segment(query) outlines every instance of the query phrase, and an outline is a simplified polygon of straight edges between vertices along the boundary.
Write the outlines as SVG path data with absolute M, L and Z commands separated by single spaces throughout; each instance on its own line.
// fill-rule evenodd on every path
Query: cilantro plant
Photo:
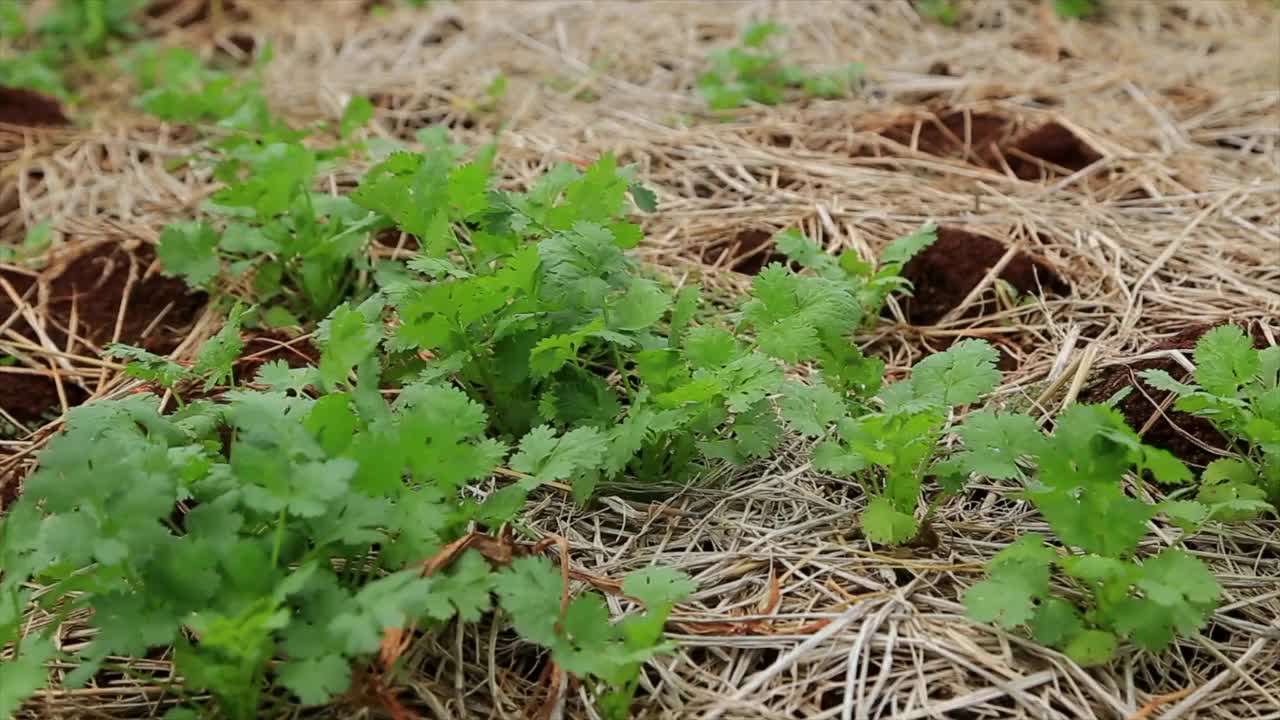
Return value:
M 59 0 L 40 16 L 34 25 L 29 25 L 24 3 L 14 0 L 0 0 L 0 84 L 33 89 L 66 100 L 74 99 L 70 87 L 73 76 L 88 71 L 93 60 L 119 49 L 121 42 L 139 34 L 140 28 L 133 19 L 146 0 Z
M 216 123 L 232 128 L 256 132 L 267 132 L 280 124 L 271 117 L 261 87 L 260 68 L 271 56 L 265 52 L 260 58 L 259 63 L 247 77 L 208 67 L 190 49 L 179 47 L 159 47 L 148 45 L 136 49 L 122 63 L 133 77 L 139 93 L 133 102 L 138 108 L 165 121 L 193 124 L 205 122 Z
M 945 26 L 954 26 L 959 20 L 959 12 L 952 0 L 918 0 L 915 7 L 921 16 L 935 20 Z
M 697 88 L 712 109 L 731 109 L 745 106 L 750 102 L 773 105 L 784 102 L 788 90 L 799 89 L 809 97 L 836 98 L 850 95 L 862 74 L 862 66 L 855 63 L 830 72 L 813 72 L 785 64 L 781 55 L 767 47 L 771 38 L 786 31 L 781 25 L 770 22 L 751 25 L 744 33 L 740 46 L 713 51 L 707 58 L 712 68 L 698 79 Z
M 269 391 L 231 390 L 223 404 L 196 401 L 171 416 L 160 415 L 152 395 L 88 404 L 71 411 L 65 432 L 48 445 L 20 500 L 0 524 L 0 640 L 15 640 L 32 579 L 47 586 L 40 602 L 63 613 L 92 608 L 93 642 L 77 656 L 66 686 L 77 687 L 119 657 L 138 656 L 151 647 L 173 645 L 184 692 L 208 692 L 229 719 L 275 715 L 280 696 L 263 692 L 270 686 L 284 687 L 303 705 L 326 703 L 349 688 L 353 666 L 370 663 L 385 631 L 412 624 L 434 633 L 450 622 L 473 622 L 497 605 L 525 639 L 549 649 L 553 661 L 591 682 L 607 718 L 625 717 L 642 662 L 663 650 L 662 629 L 667 612 L 690 590 L 689 582 L 671 571 L 651 569 L 626 577 L 623 590 L 647 609 L 612 625 L 602 601 L 591 593 L 576 598 L 561 612 L 561 573 L 541 557 L 524 557 L 503 568 L 470 550 L 429 576 L 416 566 L 468 532 L 473 522 L 495 528 L 516 518 L 525 493 L 541 481 L 599 458 L 545 434 L 523 443 L 513 461 L 531 470 L 529 478 L 476 502 L 474 483 L 486 480 L 507 455 L 506 444 L 486 436 L 485 411 L 456 388 L 427 383 L 408 386 L 392 406 L 376 390 L 377 366 L 344 328 L 342 312 L 330 319 L 320 368 L 292 370 L 275 363 L 264 367 L 258 380 Z M 46 634 L 21 639 L 15 661 L 1 667 L 0 711 L 11 711 L 44 681 L 43 661 L 59 656 Z M 332 389 L 315 397 L 297 392 L 307 387 Z
M 1102 10 L 1100 0 L 1054 0 L 1053 5 L 1054 11 L 1060 18 L 1069 19 L 1087 19 L 1098 15 Z
M 555 168 L 524 194 L 489 189 L 490 150 L 461 165 L 462 149 L 443 144 L 424 154 L 396 153 L 370 171 L 351 198 L 417 238 L 423 253 L 408 264 L 416 275 L 395 281 L 387 290 L 395 315 L 395 328 L 386 344 L 398 377 L 447 378 L 488 410 L 495 435 L 513 439 L 532 432 L 572 429 L 581 443 L 604 442 L 610 450 L 604 463 L 570 478 L 579 497 L 588 495 L 599 481 L 626 473 L 637 479 L 684 480 L 715 459 L 741 464 L 768 455 L 782 435 L 772 398 L 782 387 L 787 364 L 816 361 L 839 391 L 873 395 L 884 366 L 861 355 L 850 336 L 877 314 L 887 295 L 907 285 L 897 276 L 903 262 L 933 239 L 930 227 L 896 242 L 885 254 L 875 273 L 852 252 L 833 259 L 797 232 L 779 235 L 778 247 L 808 269 L 797 273 L 775 264 L 762 273 L 741 312 L 736 334 L 714 324 L 693 325 L 700 301 L 696 286 L 671 293 L 624 253 L 641 239 L 639 227 L 621 219 L 627 194 L 640 208 L 652 208 L 652 196 L 608 155 L 582 172 L 569 164 Z
M 1151 650 L 1163 649 L 1176 637 L 1195 633 L 1215 609 L 1222 589 L 1202 562 L 1179 548 L 1166 548 L 1153 555 L 1139 557 L 1138 546 L 1147 533 L 1147 523 L 1160 513 L 1189 534 L 1214 514 L 1216 507 L 1189 500 L 1172 500 L 1151 504 L 1125 494 L 1124 474 L 1148 475 L 1161 485 L 1178 486 L 1192 480 L 1190 470 L 1167 451 L 1143 445 L 1118 412 L 1108 406 L 1071 406 L 1058 417 L 1052 437 L 1042 436 L 1029 416 L 984 411 L 959 430 L 966 449 L 947 461 L 950 471 L 975 472 L 997 478 L 1022 478 L 1025 487 L 1022 493 L 1046 519 L 1064 549 L 1049 546 L 1042 537 L 1028 534 L 1000 552 L 988 566 L 990 577 L 966 592 L 964 602 L 971 618 L 1011 629 L 1026 624 L 1037 641 L 1059 648 L 1083 666 L 1110 661 L 1124 639 Z M 1081 603 L 1053 590 L 1051 581 L 1055 567 L 1084 598 Z M 1038 470 L 1033 476 L 1024 469 L 1030 463 Z
M 899 544 L 912 539 L 921 527 L 916 515 L 924 477 L 934 473 L 950 480 L 956 477 L 951 466 L 937 462 L 937 447 L 942 437 L 951 429 L 951 409 L 975 402 L 980 395 L 993 389 L 999 382 L 996 351 L 985 341 L 967 340 L 921 361 L 913 368 L 910 379 L 884 387 L 871 401 L 874 411 L 852 411 L 845 396 L 824 383 L 793 387 L 781 402 L 785 419 L 796 432 L 817 439 L 812 461 L 816 470 L 856 478 L 871 499 L 860 520 L 866 537 L 876 543 Z M 955 491 L 962 485 L 958 481 L 945 483 L 944 490 Z
M 245 275 L 251 277 L 249 292 L 254 301 L 269 306 L 262 316 L 269 324 L 282 325 L 322 318 L 346 297 L 364 292 L 359 272 L 368 269 L 363 251 L 382 220 L 345 197 L 312 191 L 318 175 L 329 172 L 336 160 L 359 148 L 359 143 L 343 143 L 320 149 L 304 141 L 316 131 L 330 129 L 327 125 L 294 130 L 270 112 L 258 82 L 204 69 L 192 52 L 178 48 L 158 52 L 147 48 L 133 58 L 133 68 L 144 91 L 138 100 L 140 107 L 164 119 L 180 122 L 212 122 L 231 131 L 209 144 L 215 177 L 224 184 L 202 207 L 212 218 L 173 223 L 163 231 L 156 251 L 167 274 L 183 277 L 191 286 L 206 288 L 240 286 Z M 333 131 L 345 138 L 371 117 L 372 109 L 367 98 L 353 97 Z
M 1223 325 L 1206 332 L 1197 343 L 1194 353 L 1194 384 L 1183 384 L 1162 370 L 1147 370 L 1140 373 L 1151 387 L 1178 395 L 1175 408 L 1207 419 L 1232 445 L 1236 455 L 1215 460 L 1203 471 L 1199 492 L 1201 500 L 1218 506 L 1225 517 L 1240 518 L 1255 516 L 1261 511 L 1280 502 L 1280 347 L 1272 346 L 1262 350 L 1255 349 L 1250 338 L 1237 325 Z
M 239 358 L 244 346 L 240 335 L 243 321 L 250 311 L 237 306 L 231 310 L 222 327 L 201 346 L 191 367 L 184 366 L 170 359 L 133 346 L 117 343 L 106 346 L 105 356 L 127 361 L 123 372 L 129 376 L 174 392 L 185 384 L 200 382 L 206 392 L 218 385 L 232 383 L 234 362 Z M 175 392 L 174 397 L 181 403 L 181 395 Z

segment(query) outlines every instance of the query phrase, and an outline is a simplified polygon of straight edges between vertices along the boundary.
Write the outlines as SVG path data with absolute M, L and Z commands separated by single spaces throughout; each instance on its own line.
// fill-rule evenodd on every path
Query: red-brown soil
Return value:
M 881 130 L 879 134 L 888 139 L 930 155 L 968 160 L 973 163 L 985 167 L 994 166 L 993 158 L 997 147 L 1009 139 L 1013 123 L 1010 119 L 998 114 L 964 110 L 943 110 L 923 118 L 903 120 Z
M 97 245 L 65 264 L 45 272 L 48 289 L 45 332 L 57 348 L 65 350 L 74 307 L 76 343 L 73 350 L 84 353 L 86 342 L 99 349 L 114 339 L 118 318 L 120 323 L 119 342 L 138 345 L 156 353 L 168 353 L 178 346 L 205 301 L 203 294 L 191 293 L 182 281 L 147 272 L 155 256 L 148 246 L 130 252 L 118 244 L 106 243 Z M 54 381 L 43 376 L 0 372 L 0 407 L 23 423 L 39 420 L 59 403 Z M 0 273 L 22 297 L 36 281 L 31 276 L 7 270 Z M 25 321 L 19 318 L 9 328 L 37 344 L 41 341 Z M 88 394 L 69 380 L 63 380 L 70 404 L 82 402 Z M 0 323 L 8 319 L 16 309 L 8 295 L 0 292 Z M 131 273 L 135 274 L 122 320 L 119 313 Z M 37 290 L 32 290 L 24 304 L 35 307 L 38 303 Z
M 936 242 L 904 265 L 902 275 L 914 284 L 913 296 L 898 301 L 907 320 L 914 325 L 932 325 L 942 319 L 949 311 L 958 306 L 1006 252 L 1006 245 L 992 238 L 952 227 L 940 227 Z M 1006 266 L 999 276 L 1023 294 L 1037 294 L 1042 291 L 1060 295 L 1069 293 L 1069 286 L 1048 264 L 1020 251 Z M 993 301 L 985 300 L 973 303 L 964 313 L 963 317 L 977 317 L 989 310 Z
M 1101 156 L 1067 128 L 1056 122 L 1049 122 L 1038 127 L 1015 140 L 1004 152 L 1009 167 L 1020 179 L 1033 180 L 1054 176 L 1061 172 L 1059 168 L 1074 172 L 1081 170 L 1099 160 Z
M 37 127 L 42 126 L 57 126 L 68 125 L 70 122 L 63 112 L 60 104 L 56 99 L 28 89 L 0 86 L 0 123 Z
M 1159 408 L 1166 398 L 1166 394 L 1147 385 L 1138 374 L 1143 370 L 1162 369 L 1181 381 L 1189 374 L 1173 359 L 1161 358 L 1106 368 L 1094 384 L 1081 393 L 1081 402 L 1100 403 L 1127 387 L 1133 388 L 1128 396 L 1117 405 L 1134 431 L 1140 431 L 1152 417 L 1159 414 Z M 1152 424 L 1143 436 L 1144 442 L 1155 447 L 1166 449 L 1192 466 L 1202 467 L 1220 456 L 1198 445 L 1196 440 L 1211 447 L 1225 449 L 1226 442 L 1207 420 L 1170 408 Z M 1189 359 L 1197 341 L 1209 330 L 1223 323 L 1194 326 L 1148 348 L 1144 352 L 1175 349 L 1183 351 Z M 1255 346 L 1260 349 L 1266 346 L 1266 338 L 1255 327 L 1252 333 Z
M 153 0 L 143 12 L 149 18 L 167 23 L 175 27 L 186 28 L 210 20 L 213 15 L 213 0 Z M 223 0 L 221 9 L 223 22 L 241 22 L 251 19 L 250 15 L 233 0 Z
M 701 254 L 701 258 L 704 263 L 721 267 L 749 275 L 756 275 L 767 265 L 772 262 L 786 262 L 786 258 L 779 253 L 775 253 L 772 241 L 774 232 L 753 228 L 740 231 L 729 239 L 713 243 L 705 247 Z
M 309 338 L 292 338 L 288 332 L 280 330 L 268 330 L 247 337 L 241 357 L 235 364 L 236 377 L 241 380 L 250 381 L 262 366 L 277 360 L 283 360 L 290 368 L 299 368 L 317 364 L 320 354 Z
M 1051 121 L 1019 133 L 1012 118 L 997 113 L 968 110 L 957 110 L 944 107 L 926 116 L 906 118 L 876 131 L 881 136 L 925 154 L 964 161 L 974 166 L 1003 171 L 1003 164 L 1007 164 L 1017 177 L 1026 180 L 1036 180 L 1081 170 L 1100 159 L 1100 154 L 1062 124 Z

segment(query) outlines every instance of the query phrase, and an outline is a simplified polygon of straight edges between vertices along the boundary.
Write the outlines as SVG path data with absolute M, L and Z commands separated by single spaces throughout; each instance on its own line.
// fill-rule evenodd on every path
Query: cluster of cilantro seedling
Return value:
M 993 425 L 980 436 L 970 436 L 978 415 L 961 432 L 967 445 L 1005 448 L 1002 459 L 969 466 L 991 477 L 1024 478 L 1024 495 L 1047 520 L 1063 549 L 1051 548 L 1039 536 L 1025 536 L 997 554 L 990 566 L 991 577 L 966 593 L 965 602 L 972 617 L 1010 627 L 1027 624 L 1038 641 L 1061 647 L 1082 665 L 1105 662 L 1115 654 L 1119 639 L 1128 639 L 1147 649 L 1160 650 L 1177 636 L 1193 634 L 1215 609 L 1222 589 L 1201 561 L 1184 551 L 1170 547 L 1140 559 L 1139 546 L 1147 534 L 1147 523 L 1161 513 L 1187 537 L 1211 521 L 1245 520 L 1273 511 L 1280 498 L 1280 346 L 1258 351 L 1239 327 L 1228 325 L 1211 330 L 1198 341 L 1194 355 L 1196 385 L 1183 384 L 1159 369 L 1141 373 L 1151 387 L 1178 395 L 1175 408 L 1207 418 L 1231 443 L 1236 456 L 1212 461 L 1195 485 L 1190 471 L 1168 452 L 1144 446 L 1117 411 L 1107 406 L 1073 406 L 1055 419 L 1055 432 L 1046 440 L 1026 418 L 988 416 Z M 1140 479 L 1148 474 L 1163 486 L 1181 487 L 1162 503 L 1145 503 L 1125 493 L 1121 478 L 1130 470 Z M 1087 602 L 1078 606 L 1051 588 L 1051 570 L 1056 567 L 1086 595 Z M 1016 454 L 1035 461 L 1036 476 L 1026 475 L 1014 460 Z M 1194 491 L 1196 500 L 1182 499 Z
M 123 42 L 140 34 L 141 29 L 134 20 L 135 15 L 145 4 L 145 0 L 59 0 L 35 23 L 28 23 L 25 1 L 21 0 L 0 0 L 0 85 L 33 89 L 66 100 L 74 99 L 72 88 L 75 77 L 91 73 L 93 62 L 119 49 Z
M 401 669 L 387 642 L 406 627 L 433 634 L 499 610 L 517 633 L 587 685 L 604 718 L 626 717 L 645 662 L 664 650 L 665 619 L 695 585 L 672 569 L 650 568 L 628 575 L 620 587 L 637 608 L 615 623 L 595 591 L 570 597 L 560 569 L 525 543 L 512 559 L 453 549 L 477 532 L 492 538 L 525 531 L 521 514 L 530 494 L 565 491 L 584 504 L 601 490 L 691 483 L 717 464 L 744 465 L 774 453 L 788 433 L 802 439 L 816 471 L 853 479 L 867 494 L 860 526 L 872 543 L 911 542 L 942 498 L 962 492 L 974 476 L 1016 482 L 1053 530 L 1053 537 L 1022 536 L 995 557 L 984 580 L 964 595 L 972 618 L 1030 632 L 1084 664 L 1106 662 L 1124 639 L 1156 650 L 1204 625 L 1222 591 L 1201 560 L 1177 547 L 1143 550 L 1149 522 L 1161 515 L 1188 537 L 1208 522 L 1252 517 L 1269 510 L 1280 486 L 1280 350 L 1255 351 L 1239 331 L 1214 330 L 1197 347 L 1195 387 L 1154 372 L 1147 379 L 1238 441 L 1240 458 L 1217 460 L 1198 483 L 1178 459 L 1144 444 L 1109 406 L 1072 406 L 1044 434 L 1032 416 L 971 407 L 1000 383 L 995 350 L 972 339 L 920 361 L 903 381 L 884 383 L 884 364 L 854 344 L 893 294 L 910 290 L 899 271 L 935 237 L 929 227 L 901 238 L 872 260 L 850 250 L 834 256 L 795 230 L 774 237 L 789 263 L 766 266 L 740 301 L 724 311 L 693 285 L 675 288 L 626 252 L 643 239 L 632 210 L 655 211 L 656 197 L 609 155 L 586 168 L 558 165 L 523 191 L 499 190 L 493 148 L 452 145 L 440 129 L 420 133 L 418 148 L 379 148 L 379 159 L 348 194 L 318 191 L 323 177 L 369 145 L 350 139 L 373 109 L 357 97 L 337 123 L 296 130 L 272 115 L 256 81 L 207 70 L 185 51 L 145 51 L 133 60 L 141 108 L 169 121 L 215 125 L 202 157 L 222 184 L 196 219 L 167 227 L 157 248 L 164 270 L 208 291 L 242 300 L 189 366 L 124 345 L 109 349 L 133 375 L 176 399 L 176 409 L 164 413 L 153 394 L 92 403 L 73 411 L 0 528 L 0 645 L 13 644 L 14 660 L 0 667 L 0 715 L 45 684 L 44 663 L 59 656 L 50 630 L 24 634 L 21 619 L 32 602 L 61 619 L 89 607 L 97 633 L 64 683 L 71 688 L 104 671 L 138 673 L 119 659 L 171 645 L 183 695 L 210 694 L 228 718 L 258 717 L 293 703 L 320 704 L 344 697 L 361 676 L 392 684 Z M 247 325 L 311 325 L 321 354 L 315 368 L 268 363 L 251 379 L 232 374 Z M 727 54 L 716 97 L 767 102 L 797 77 L 768 53 Z M 373 262 L 366 251 L 374 234 L 389 229 L 413 238 L 419 251 L 409 262 Z M 1158 504 L 1134 498 L 1126 484 L 1149 477 L 1174 490 Z M 758 49 L 774 30 L 755 29 L 744 44 Z
M 960 0 L 917 0 L 915 6 L 917 11 L 923 17 L 931 19 L 947 26 L 953 26 L 960 21 Z M 1053 0 L 1052 9 L 1057 16 L 1064 19 L 1086 19 L 1095 17 L 1102 12 L 1101 0 Z
M 787 99 L 791 91 L 799 91 L 808 97 L 835 98 L 848 96 L 861 78 L 863 69 L 860 64 L 851 64 L 839 69 L 825 72 L 813 71 L 787 64 L 780 52 L 769 48 L 770 39 L 785 32 L 785 27 L 773 22 L 752 24 L 743 34 L 740 45 L 714 51 L 707 57 L 711 68 L 698 78 L 697 89 L 712 109 L 724 110 L 742 107 L 750 103 L 776 105 Z

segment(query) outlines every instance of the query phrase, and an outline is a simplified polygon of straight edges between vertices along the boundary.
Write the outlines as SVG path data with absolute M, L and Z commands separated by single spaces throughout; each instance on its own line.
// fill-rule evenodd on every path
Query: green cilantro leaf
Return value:
M 1032 417 L 1019 414 L 999 413 L 989 408 L 985 408 L 980 411 L 969 415 L 957 430 L 964 443 L 966 450 L 955 457 L 964 470 L 993 478 L 1006 479 L 1018 477 L 1020 473 L 1016 461 L 1019 456 L 1038 456 L 1046 442 Z
M 373 106 L 368 98 L 356 95 L 352 97 L 345 106 L 339 123 L 338 130 L 340 136 L 345 138 L 351 135 L 353 131 L 365 125 L 373 117 Z
M 918 527 L 914 517 L 895 508 L 891 500 L 884 496 L 878 496 L 871 499 L 861 516 L 861 524 L 867 538 L 873 542 L 881 544 L 901 544 L 911 539 L 916 533 Z
M 156 250 L 157 256 L 165 273 L 172 276 L 181 276 L 190 286 L 202 286 L 218 274 L 220 263 L 216 250 L 219 239 L 218 233 L 206 223 L 198 221 L 177 223 L 167 226 L 162 232 Z
M 928 224 L 907 235 L 897 239 L 884 248 L 880 256 L 880 262 L 881 266 L 896 265 L 903 265 L 920 252 L 932 245 L 937 240 L 936 226 Z
M 820 437 L 826 434 L 830 426 L 846 414 L 844 398 L 821 381 L 808 386 L 790 380 L 784 386 L 780 405 L 783 417 L 793 430 L 808 437 Z
M 532 475 L 535 483 L 563 480 L 601 467 L 605 460 L 606 440 L 604 433 L 593 427 L 580 427 L 557 437 L 553 428 L 543 425 L 533 429 L 521 439 L 518 451 L 510 461 L 512 469 Z
M 946 351 L 929 356 L 920 361 L 913 367 L 910 381 L 915 397 L 946 406 L 952 406 L 973 403 L 983 394 L 992 391 L 1001 380 L 1001 374 L 996 368 L 998 357 L 996 350 L 986 341 L 967 339 L 955 344 Z
M 623 579 L 622 588 L 623 593 L 638 600 L 648 608 L 670 606 L 692 595 L 697 589 L 697 584 L 685 574 L 671 568 L 662 566 L 650 566 L 627 574 Z
M 317 705 L 325 703 L 346 690 L 350 684 L 351 676 L 350 665 L 342 655 L 332 653 L 313 657 L 290 660 L 283 663 L 276 669 L 276 676 L 282 685 L 294 693 L 304 705 Z
M 375 323 L 369 322 L 360 310 L 351 308 L 348 303 L 343 303 L 331 313 L 322 324 L 320 333 L 324 338 L 319 367 L 320 378 L 330 388 L 345 380 L 352 369 L 373 352 L 381 338 L 381 328 Z
M 46 684 L 49 676 L 44 664 L 54 658 L 57 653 L 50 638 L 40 634 L 26 637 L 22 643 L 22 651 L 16 658 L 12 658 L 0 664 L 0 716 L 6 717 L 15 716 L 25 701 Z
M 1226 397 L 1234 397 L 1240 387 L 1251 381 L 1260 370 L 1259 353 L 1252 347 L 1252 343 L 1241 328 L 1235 325 L 1223 325 L 1214 328 L 1205 333 L 1196 344 L 1195 355 L 1195 379 L 1210 394 Z

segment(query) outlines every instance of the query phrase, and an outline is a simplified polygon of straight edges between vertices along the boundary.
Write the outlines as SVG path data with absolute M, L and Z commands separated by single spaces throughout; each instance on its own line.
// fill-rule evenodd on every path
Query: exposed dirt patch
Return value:
M 786 257 L 776 252 L 772 240 L 774 232 L 753 228 L 741 231 L 727 240 L 719 241 L 705 247 L 701 255 L 702 261 L 707 264 L 728 269 L 748 275 L 756 275 L 766 266 L 773 262 L 788 262 Z M 800 269 L 792 263 L 793 269 Z
M 0 86 L 0 123 L 5 123 L 28 126 L 61 126 L 71 124 L 64 113 L 58 100 L 38 92 L 26 89 L 4 86 Z
M 924 153 L 940 157 L 963 159 L 984 167 L 995 167 L 994 159 L 998 146 L 1008 140 L 1012 133 L 1013 121 L 1003 115 L 976 111 L 943 109 L 931 115 L 899 121 L 879 131 L 881 136 Z
M 1101 155 L 1073 132 L 1058 122 L 1049 121 L 1019 134 L 1015 120 L 1002 114 L 964 109 L 959 110 L 943 107 L 926 116 L 907 118 L 876 130 L 879 135 L 916 151 L 938 157 L 960 160 L 975 166 L 1003 172 L 1006 163 L 1017 177 L 1027 180 L 1037 180 L 1083 169 L 1100 159 Z M 867 154 L 866 149 L 859 149 L 855 154 Z
M 214 14 L 213 6 L 216 0 L 153 0 L 144 11 L 146 16 L 155 20 L 181 28 L 187 28 L 212 19 Z M 240 7 L 235 0 L 222 0 L 220 9 L 222 22 L 242 22 L 252 18 L 245 9 Z
M 937 234 L 937 241 L 906 264 L 901 274 L 914 285 L 914 295 L 899 301 L 907 320 L 915 325 L 933 325 L 961 303 L 1005 253 L 1008 247 L 992 238 L 952 227 L 940 227 Z M 1006 266 L 999 276 L 1023 294 L 1036 294 L 1042 290 L 1052 294 L 1063 295 L 1069 292 L 1069 286 L 1049 264 L 1020 251 Z M 963 317 L 977 317 L 992 309 L 993 301 L 985 299 L 974 303 L 963 312 Z
M 1166 449 L 1192 466 L 1203 467 L 1220 455 L 1201 445 L 1224 450 L 1227 443 L 1207 420 L 1169 408 L 1160 416 L 1160 407 L 1167 395 L 1147 385 L 1138 374 L 1144 370 L 1161 369 L 1182 381 L 1189 374 L 1181 364 L 1171 358 L 1161 358 L 1105 368 L 1096 382 L 1081 392 L 1081 402 L 1101 403 L 1126 388 L 1132 388 L 1131 392 L 1118 406 L 1133 429 L 1141 431 L 1154 415 L 1158 417 L 1143 435 L 1144 442 L 1155 447 Z M 1181 350 L 1190 359 L 1196 343 L 1205 333 L 1223 323 L 1193 326 L 1164 341 L 1147 348 L 1143 353 L 1161 350 Z M 1255 348 L 1266 348 L 1267 340 L 1257 327 L 1252 332 Z
M 294 337 L 282 330 L 268 330 L 245 338 L 245 346 L 240 359 L 236 361 L 235 369 L 237 378 L 244 380 L 251 380 L 262 366 L 277 360 L 283 360 L 291 369 L 312 366 L 318 363 L 320 353 L 308 337 Z
M 1065 170 L 1072 173 L 1083 169 L 1102 158 L 1097 152 L 1070 130 L 1057 122 L 1048 122 L 1021 136 L 1003 152 L 1010 167 L 1019 178 L 1033 180 L 1056 175 Z
M 112 242 L 97 245 L 61 267 L 52 267 L 44 279 L 48 289 L 44 333 L 60 351 L 68 347 L 68 335 L 74 332 L 73 352 L 84 352 L 86 343 L 98 349 L 115 339 L 163 354 L 174 350 L 206 300 L 202 293 L 191 293 L 182 281 L 148 272 L 154 258 L 153 250 L 145 246 L 131 252 Z M 21 422 L 37 421 L 59 402 L 54 382 L 45 376 L 0 372 L 0 406 Z M 36 280 L 27 274 L 2 272 L 20 296 L 26 295 Z M 9 327 L 33 343 L 40 344 L 39 335 L 21 318 Z M 69 402 L 76 405 L 87 397 L 87 392 L 64 379 Z M 17 308 L 7 294 L 0 294 L 0 323 L 9 318 Z M 24 305 L 38 306 L 38 288 L 28 294 Z M 127 295 L 123 315 L 120 308 Z

